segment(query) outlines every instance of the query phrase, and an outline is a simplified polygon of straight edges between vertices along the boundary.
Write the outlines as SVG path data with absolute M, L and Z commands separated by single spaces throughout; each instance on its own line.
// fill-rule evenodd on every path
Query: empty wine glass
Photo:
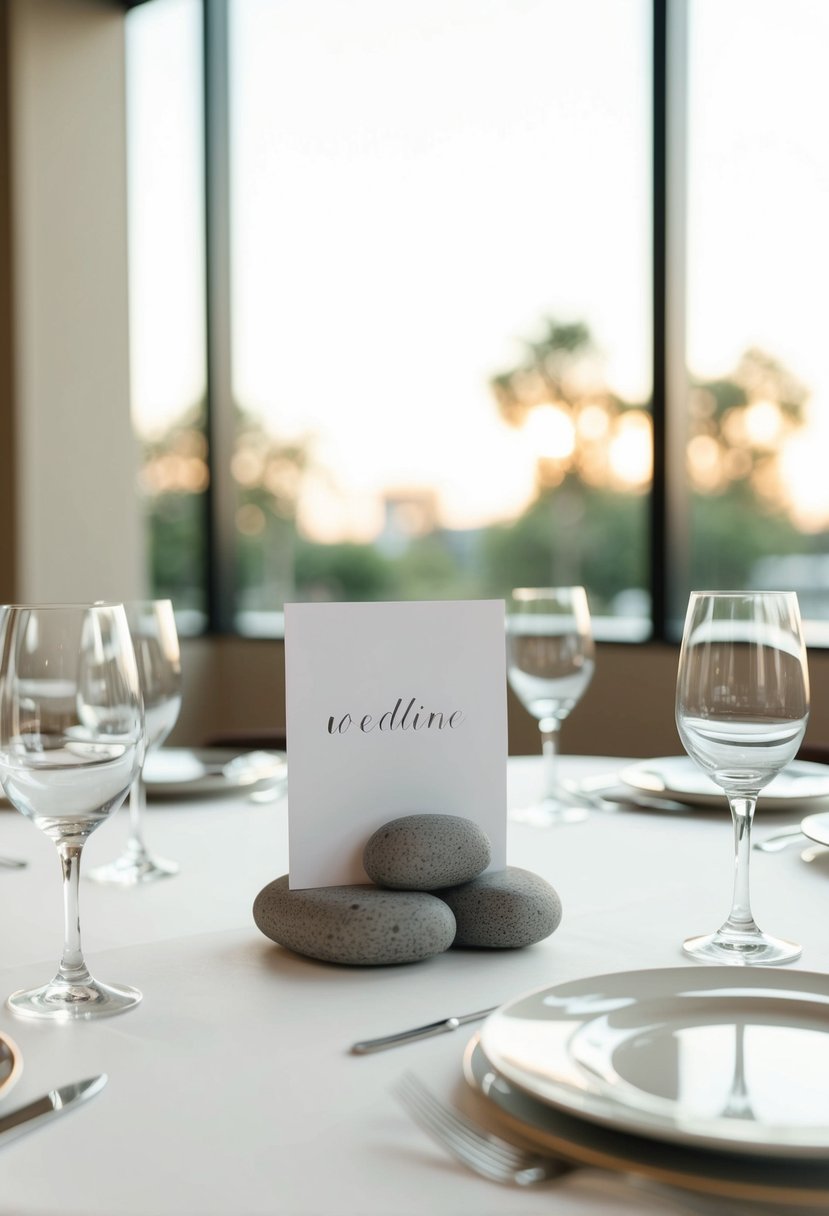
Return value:
M 722 927 L 712 934 L 687 939 L 682 948 L 693 957 L 706 961 L 739 964 L 781 964 L 800 957 L 801 946 L 763 934 L 752 917 L 749 892 L 750 835 L 758 794 L 797 753 L 809 717 L 809 685 L 806 653 L 797 598 L 794 592 L 695 592 L 690 596 L 679 661 L 676 701 L 676 721 L 684 749 L 726 793 L 734 825 L 735 869 L 731 912 Z
M 525 708 L 538 720 L 545 764 L 544 792 L 540 803 L 511 812 L 514 819 L 541 826 L 579 821 L 588 814 L 576 794 L 563 789 L 558 780 L 558 742 L 561 725 L 586 690 L 594 671 L 594 648 L 587 597 L 583 586 L 553 588 L 518 588 L 511 593 L 507 613 L 508 682 Z
M 66 1020 L 120 1012 L 138 1003 L 142 994 L 135 988 L 102 984 L 91 977 L 82 954 L 78 905 L 79 873 L 83 845 L 91 833 L 120 806 L 143 759 L 144 725 L 137 665 L 123 605 L 10 606 L 3 609 L 0 630 L 0 781 L 10 802 L 57 844 L 63 877 L 65 926 L 63 952 L 55 978 L 39 988 L 14 993 L 7 1002 L 13 1011 L 27 1017 Z
M 181 669 L 179 644 L 173 608 L 170 599 L 127 602 L 125 606 L 136 657 L 144 705 L 147 752 L 159 748 L 174 727 L 181 708 Z M 124 852 L 112 862 L 95 868 L 89 875 L 95 881 L 129 886 L 153 881 L 179 873 L 178 863 L 151 855 L 144 842 L 143 825 L 146 803 L 146 788 L 141 770 L 133 782 L 129 798 L 130 830 Z

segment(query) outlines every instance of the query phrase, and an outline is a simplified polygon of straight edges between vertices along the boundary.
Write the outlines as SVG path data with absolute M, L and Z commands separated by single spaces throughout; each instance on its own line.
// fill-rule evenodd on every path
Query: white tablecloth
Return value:
M 20 1216 L 255 1216 L 509 1216 L 673 1212 L 669 1200 L 641 1196 L 617 1179 L 587 1171 L 541 1189 L 522 1191 L 482 1181 L 455 1165 L 412 1124 L 389 1090 L 403 1069 L 413 1069 L 444 1096 L 464 1100 L 461 1058 L 473 1027 L 372 1056 L 350 1056 L 350 1042 L 498 1003 L 528 989 L 608 971 L 682 965 L 682 937 L 715 928 L 727 914 L 732 876 L 731 826 L 726 812 L 592 814 L 584 823 L 544 830 L 510 824 L 508 861 L 543 874 L 563 898 L 564 920 L 555 935 L 531 948 L 503 953 L 454 951 L 414 966 L 354 969 L 323 965 L 292 955 L 266 940 L 252 924 L 251 907 L 259 888 L 287 870 L 287 809 L 285 799 L 264 805 L 235 797 L 150 805 L 145 824 L 149 845 L 182 864 L 179 877 L 138 889 L 111 889 L 82 880 L 82 924 L 87 961 L 98 978 L 140 986 L 144 1002 L 125 1015 L 67 1027 L 30 1023 L 0 1010 L 0 1028 L 20 1045 L 25 1061 L 22 1079 L 0 1103 L 0 1114 L 61 1084 L 105 1070 L 110 1080 L 101 1096 L 51 1125 L 0 1148 L 0 1214 Z M 0 997 L 52 977 L 63 937 L 60 875 L 53 845 L 17 812 L 0 810 L 0 853 L 29 858 L 25 871 L 0 870 Z M 802 969 L 825 971 L 829 965 L 829 868 L 819 861 L 808 866 L 793 849 L 752 858 L 755 914 L 762 928 L 803 942 Z M 125 838 L 128 816 L 123 810 L 90 839 L 83 867 L 113 858 Z M 541 778 L 537 760 L 509 762 L 510 802 L 526 802 Z M 573 757 L 564 761 L 568 777 L 611 769 L 621 762 Z M 757 831 L 797 822 L 797 816 L 759 811 Z

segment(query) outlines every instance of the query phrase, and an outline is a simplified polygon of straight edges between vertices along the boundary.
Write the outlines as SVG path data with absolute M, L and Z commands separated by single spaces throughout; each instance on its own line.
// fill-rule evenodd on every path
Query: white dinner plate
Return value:
M 619 775 L 622 782 L 640 793 L 666 795 L 676 801 L 698 806 L 722 807 L 726 805 L 725 794 L 690 757 L 680 755 L 640 761 L 625 768 Z M 772 807 L 776 810 L 795 810 L 808 808 L 816 800 L 829 798 L 829 766 L 805 761 L 792 761 L 761 791 L 758 807 Z
M 481 1047 L 480 1036 L 475 1034 L 466 1049 L 463 1066 L 465 1079 L 484 1102 L 488 1124 L 508 1138 L 516 1135 L 542 1152 L 552 1153 L 574 1163 L 627 1173 L 713 1197 L 750 1201 L 779 1216 L 783 1204 L 786 1211 L 817 1209 L 826 1212 L 829 1207 L 829 1165 L 824 1161 L 788 1161 L 712 1151 L 665 1143 L 656 1154 L 651 1141 L 579 1119 L 539 1102 L 511 1084 L 495 1070 Z
M 22 1054 L 16 1044 L 4 1033 L 0 1032 L 0 1098 L 4 1097 L 8 1091 L 17 1081 L 22 1071 Z
M 480 1034 L 486 1057 L 506 1079 L 537 1099 L 566 1112 L 629 1133 L 711 1149 L 769 1156 L 827 1159 L 829 1143 L 829 976 L 818 973 L 710 966 L 623 972 L 586 978 L 532 992 L 505 1005 L 487 1019 Z
M 287 776 L 287 762 L 285 752 L 267 751 L 240 752 L 232 749 L 194 749 L 163 747 L 157 751 L 148 753 L 144 766 L 143 775 L 148 796 L 167 799 L 233 793 L 242 790 L 251 792 L 285 782 Z

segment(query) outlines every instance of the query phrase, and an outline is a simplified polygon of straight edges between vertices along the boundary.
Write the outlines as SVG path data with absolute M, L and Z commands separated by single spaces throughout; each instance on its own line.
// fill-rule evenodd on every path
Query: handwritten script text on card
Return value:
M 376 728 L 381 731 L 439 729 L 457 729 L 465 719 L 464 714 L 459 708 L 446 715 L 441 711 L 428 711 L 428 716 L 421 716 L 425 706 L 420 705 L 419 710 L 409 719 L 417 699 L 411 698 L 404 712 L 398 717 L 403 698 L 398 698 L 393 710 L 385 711 L 377 721 L 369 714 L 364 714 L 357 722 L 348 712 L 339 719 L 329 715 L 327 729 L 329 734 L 345 734 L 353 724 L 364 733 L 369 733 Z

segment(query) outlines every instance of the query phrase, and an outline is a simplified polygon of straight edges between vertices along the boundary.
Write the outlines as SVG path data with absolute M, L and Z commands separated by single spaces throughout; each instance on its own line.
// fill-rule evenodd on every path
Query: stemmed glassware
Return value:
M 797 753 L 809 717 L 809 685 L 806 653 L 797 598 L 794 592 L 695 592 L 690 596 L 680 654 L 676 698 L 676 721 L 684 749 L 724 791 L 732 812 L 735 847 L 735 870 L 731 912 L 722 927 L 712 934 L 687 939 L 682 948 L 702 961 L 738 964 L 781 964 L 798 958 L 801 946 L 763 934 L 752 917 L 749 892 L 750 835 L 758 794 Z
M 124 607 L 119 604 L 97 605 L 9 606 L 0 615 L 0 781 L 11 803 L 57 844 L 63 878 L 65 925 L 63 954 L 55 978 L 39 988 L 14 993 L 7 1002 L 13 1011 L 27 1017 L 67 1020 L 120 1012 L 138 1003 L 142 995 L 137 989 L 100 983 L 90 975 L 82 954 L 78 902 L 81 853 L 88 836 L 120 806 L 143 760 L 144 724 L 138 673 Z
M 561 725 L 584 693 L 592 678 L 595 664 L 591 623 L 586 593 L 582 586 L 551 588 L 521 588 L 513 590 L 507 607 L 507 650 L 509 683 L 523 705 L 538 720 L 545 763 L 544 791 L 540 804 L 512 811 L 512 818 L 539 826 L 578 821 L 586 817 L 587 811 L 576 795 L 563 789 L 558 780 L 558 742 Z
M 175 725 L 181 708 L 181 674 L 180 651 L 173 607 L 170 599 L 127 602 L 125 608 L 135 651 L 144 704 L 147 752 L 159 748 Z M 151 855 L 144 841 L 143 826 L 146 804 L 146 791 L 142 767 L 132 785 L 129 802 L 130 832 L 124 851 L 118 858 L 91 871 L 89 876 L 96 881 L 129 886 L 153 881 L 179 873 L 178 863 Z

